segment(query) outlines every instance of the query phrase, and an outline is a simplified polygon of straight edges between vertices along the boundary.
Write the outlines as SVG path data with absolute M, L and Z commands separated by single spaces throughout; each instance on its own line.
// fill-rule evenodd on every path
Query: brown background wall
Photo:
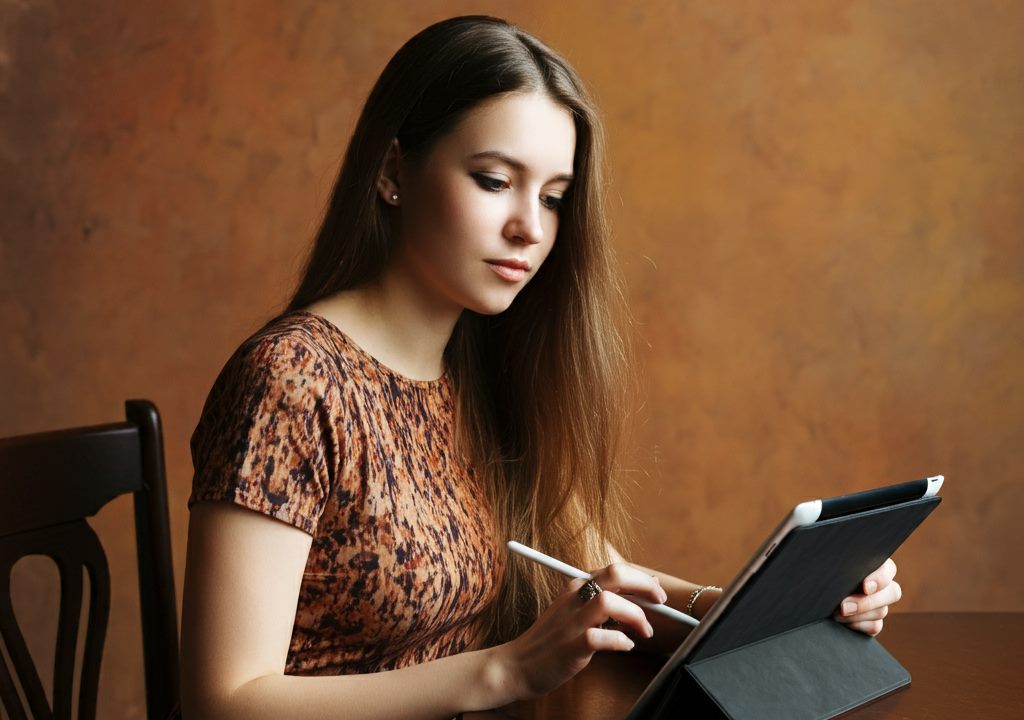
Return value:
M 610 141 L 612 219 L 632 304 L 645 391 L 629 463 L 639 519 L 636 559 L 699 581 L 725 581 L 792 502 L 940 472 L 947 474 L 946 504 L 898 554 L 906 596 L 900 610 L 1024 610 L 1024 572 L 1020 568 L 1024 403 L 1024 164 L 1024 4 L 1017 2 L 544 2 L 513 4 L 454 2 L 7 2 L 0 4 L 0 436 L 118 419 L 125 397 L 151 397 L 164 413 L 177 579 L 181 584 L 190 472 L 187 442 L 212 379 L 237 343 L 280 307 L 291 286 L 361 103 L 387 58 L 414 32 L 443 16 L 483 10 L 518 21 L 567 55 L 591 85 L 605 112 Z M 96 518 L 117 580 L 101 696 L 103 718 L 139 716 L 142 702 L 129 502 L 120 500 Z M 16 570 L 17 602 L 38 653 L 52 652 L 53 572 L 28 562 Z

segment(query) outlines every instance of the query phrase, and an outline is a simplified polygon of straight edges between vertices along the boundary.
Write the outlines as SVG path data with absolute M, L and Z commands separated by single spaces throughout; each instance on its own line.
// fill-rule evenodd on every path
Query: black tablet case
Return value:
M 655 697 L 629 716 L 654 720 L 682 717 L 773 720 L 828 719 L 910 684 L 910 675 L 875 639 L 852 630 L 831 619 L 841 599 L 860 590 L 860 581 L 887 559 L 940 502 L 939 497 L 929 497 L 822 521 L 791 531 Z

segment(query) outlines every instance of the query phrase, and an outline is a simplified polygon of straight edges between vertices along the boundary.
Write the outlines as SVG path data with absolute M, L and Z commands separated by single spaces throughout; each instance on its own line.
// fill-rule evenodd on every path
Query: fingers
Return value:
M 604 589 L 620 595 L 632 595 L 639 596 L 657 603 L 664 603 L 667 599 L 667 594 L 661 587 L 656 577 L 623 563 L 614 563 L 593 574 L 594 580 Z
M 645 597 L 659 603 L 667 600 L 667 595 L 655 577 L 623 563 L 615 563 L 593 574 L 593 580 L 603 589 L 600 593 L 580 606 L 578 618 L 583 629 L 599 629 L 617 636 L 615 649 L 631 649 L 632 641 L 625 633 L 630 632 L 641 638 L 653 638 L 654 630 L 640 606 L 623 597 L 622 594 Z M 574 580 L 569 585 L 570 596 L 577 596 L 585 580 Z M 609 619 L 621 624 L 621 628 L 601 628 Z M 597 634 L 593 638 L 603 638 L 602 642 L 610 642 L 608 636 Z M 569 602 L 582 603 L 578 597 L 570 597 Z
M 862 585 L 865 591 L 863 595 L 852 595 L 843 600 L 834 617 L 851 628 L 872 637 L 878 635 L 883 630 L 884 618 L 889 614 L 889 607 L 900 600 L 902 596 L 902 587 L 894 579 L 897 569 L 895 564 L 890 558 L 877 570 L 866 577 Z
M 835 618 L 844 622 L 856 622 L 863 619 L 862 615 L 886 606 L 894 604 L 902 598 L 902 589 L 899 583 L 893 580 L 883 588 L 870 595 L 853 595 L 843 599 Z
M 885 606 L 847 617 L 840 616 L 836 618 L 839 622 L 846 624 L 855 624 L 862 621 L 868 621 L 884 619 L 889 613 L 889 606 Z
M 849 626 L 850 628 L 856 630 L 872 637 L 876 636 L 883 630 L 883 620 L 879 619 L 852 623 Z
M 898 568 L 890 557 L 876 570 L 868 575 L 861 583 L 865 594 L 854 594 L 844 599 L 834 615 L 837 620 L 851 624 L 866 620 L 880 619 L 873 615 L 866 615 L 899 601 L 902 596 L 902 589 L 894 579 Z
M 535 697 L 560 685 L 587 666 L 596 651 L 627 652 L 633 649 L 640 638 L 653 638 L 654 631 L 640 607 L 618 594 L 623 591 L 648 597 L 657 602 L 664 600 L 664 593 L 654 578 L 635 568 L 620 564 L 606 568 L 594 574 L 594 579 L 602 590 L 595 595 L 579 592 L 587 581 L 581 578 L 569 582 L 566 591 L 557 597 L 527 630 L 511 641 L 498 646 L 499 657 L 507 668 L 513 688 L 522 688 L 516 697 Z M 610 619 L 620 624 L 615 627 L 600 627 Z
M 585 650 L 590 652 L 605 651 L 628 652 L 635 648 L 635 643 L 622 632 L 615 630 L 590 627 L 580 636 Z
M 611 591 L 605 590 L 584 604 L 581 610 L 581 618 L 584 626 L 590 628 L 602 625 L 610 618 L 621 624 L 623 630 L 630 629 L 643 638 L 653 638 L 654 630 L 640 607 Z
M 884 588 L 890 584 L 895 576 L 897 571 L 897 567 L 893 560 L 889 557 L 881 567 L 867 576 L 862 583 L 863 590 L 865 595 L 870 595 Z

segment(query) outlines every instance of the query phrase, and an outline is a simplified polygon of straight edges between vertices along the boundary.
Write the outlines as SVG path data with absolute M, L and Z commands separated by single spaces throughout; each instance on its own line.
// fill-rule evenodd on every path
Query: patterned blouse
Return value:
M 195 473 L 189 505 L 208 500 L 232 502 L 299 528 L 313 537 L 302 581 L 286 667 L 287 674 L 314 675 L 369 673 L 412 665 L 482 646 L 482 611 L 494 600 L 503 561 L 480 481 L 454 447 L 454 391 L 448 374 L 435 381 L 412 381 L 381 365 L 327 320 L 305 311 L 279 316 L 245 342 L 228 361 L 210 392 L 191 444 Z

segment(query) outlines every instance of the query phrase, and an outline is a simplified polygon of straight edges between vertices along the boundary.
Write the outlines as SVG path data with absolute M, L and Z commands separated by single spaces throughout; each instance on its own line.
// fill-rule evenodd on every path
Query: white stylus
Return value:
M 563 562 L 510 539 L 507 544 L 508 548 L 514 552 L 556 571 L 573 578 L 592 579 L 591 575 Z M 640 606 L 668 617 L 695 627 L 699 624 L 698 620 L 664 604 L 654 603 L 631 596 L 628 596 L 630 600 Z

